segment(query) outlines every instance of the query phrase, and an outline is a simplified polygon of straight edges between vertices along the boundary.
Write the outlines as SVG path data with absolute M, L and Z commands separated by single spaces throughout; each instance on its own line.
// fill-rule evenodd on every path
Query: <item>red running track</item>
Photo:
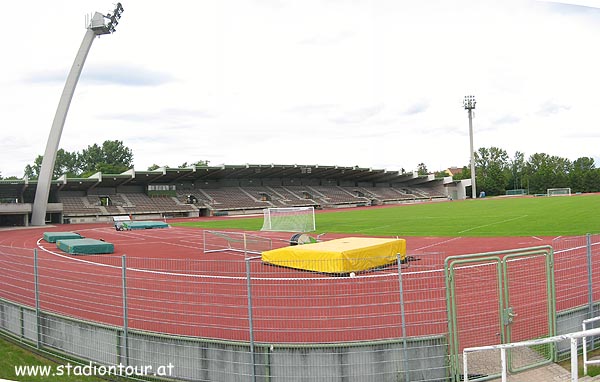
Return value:
M 245 262 L 242 254 L 220 252 L 203 254 L 202 230 L 181 227 L 138 231 L 116 232 L 111 225 L 87 224 L 0 231 L 0 297 L 34 307 L 33 268 L 33 249 L 38 248 L 40 297 L 42 310 L 117 326 L 123 326 L 122 255 L 127 257 L 127 296 L 129 328 L 179 335 L 228 340 L 249 341 L 248 296 Z M 250 260 L 254 341 L 266 343 L 328 343 L 402 338 L 401 297 L 404 307 L 406 336 L 438 335 L 448 332 L 445 283 L 443 268 L 446 256 L 521 248 L 550 244 L 553 238 L 518 237 L 514 238 L 455 238 L 407 237 L 408 254 L 420 258 L 402 270 L 402 295 L 396 266 L 359 275 L 355 278 L 330 276 L 264 265 L 259 258 Z M 115 244 L 115 254 L 97 256 L 75 256 L 62 253 L 55 245 L 40 240 L 46 231 L 75 231 L 85 237 L 104 240 Z M 587 277 L 578 275 L 580 264 L 556 262 L 556 283 L 558 310 L 566 309 L 587 304 Z M 479 293 L 479 305 L 468 299 L 459 302 L 464 320 L 460 325 L 475 326 L 482 320 L 494 320 L 497 310 L 494 294 L 479 284 L 482 279 L 474 279 L 461 287 Z M 287 245 L 291 234 L 273 233 L 253 233 L 270 237 L 281 246 Z M 527 283 L 514 287 L 515 295 L 527 295 Z M 324 239 L 348 236 L 327 234 Z

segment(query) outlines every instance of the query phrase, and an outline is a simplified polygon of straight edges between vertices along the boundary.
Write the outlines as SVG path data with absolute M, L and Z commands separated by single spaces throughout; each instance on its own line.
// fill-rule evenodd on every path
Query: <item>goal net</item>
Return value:
M 547 189 L 547 196 L 558 196 L 571 195 L 571 188 L 549 188 L 551 189 Z
M 268 238 L 246 233 L 238 232 L 232 232 L 205 230 L 203 233 L 203 249 L 204 253 L 219 252 L 232 252 L 245 253 L 260 254 L 264 251 L 273 249 L 272 240 Z
M 316 230 L 314 207 L 288 207 L 284 208 L 268 208 L 263 210 L 264 216 L 263 226 L 260 231 L 296 232 L 310 232 Z

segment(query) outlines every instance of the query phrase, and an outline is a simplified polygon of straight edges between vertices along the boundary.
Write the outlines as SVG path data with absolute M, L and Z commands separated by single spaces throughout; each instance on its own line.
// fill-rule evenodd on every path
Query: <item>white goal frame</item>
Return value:
M 267 208 L 263 210 L 264 219 L 261 231 L 290 232 L 311 232 L 316 230 L 316 224 L 314 207 L 310 206 L 311 207 L 287 207 Z
M 547 189 L 547 196 L 570 196 L 571 194 L 571 188 L 567 187 L 563 188 L 551 188 Z

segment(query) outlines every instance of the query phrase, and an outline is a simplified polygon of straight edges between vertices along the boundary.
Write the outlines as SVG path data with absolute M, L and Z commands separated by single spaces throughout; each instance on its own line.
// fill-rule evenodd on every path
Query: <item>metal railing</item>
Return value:
M 587 342 L 584 338 L 583 343 L 583 363 L 584 375 L 588 375 L 588 365 L 596 364 L 600 364 L 600 360 L 588 360 L 588 349 Z M 588 319 L 582 321 L 582 327 L 583 331 L 588 331 L 587 325 L 600 320 L 600 316 Z M 593 341 L 591 348 L 595 348 L 594 347 Z
M 599 328 L 545 338 L 527 341 L 504 344 L 475 347 L 472 347 L 463 349 L 463 381 L 469 382 L 468 361 L 468 354 L 481 351 L 500 350 L 501 364 L 501 382 L 507 382 L 508 378 L 507 355 L 507 350 L 523 347 L 537 346 L 551 343 L 555 343 L 566 340 L 570 340 L 571 370 L 571 382 L 578 382 L 578 358 L 577 354 L 578 344 L 578 339 L 582 339 L 585 344 L 586 337 L 600 335 L 600 328 Z

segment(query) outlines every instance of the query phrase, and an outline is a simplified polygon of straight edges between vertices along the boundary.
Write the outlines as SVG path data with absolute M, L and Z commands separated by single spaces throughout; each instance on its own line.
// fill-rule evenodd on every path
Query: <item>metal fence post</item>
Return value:
M 251 357 L 252 367 L 252 381 L 256 382 L 256 360 L 254 339 L 253 326 L 253 317 L 252 300 L 251 277 L 250 260 L 247 255 L 246 236 L 245 232 L 243 236 L 244 240 L 244 253 L 246 269 L 247 283 L 248 316 L 249 326 L 249 336 Z
M 410 382 L 410 375 L 408 367 L 409 364 L 408 359 L 408 353 L 406 335 L 406 321 L 405 317 L 404 296 L 402 276 L 401 265 L 402 263 L 400 254 L 397 254 L 398 277 L 399 281 L 399 293 L 400 303 L 401 317 L 402 339 L 404 358 L 404 368 L 405 382 Z
M 593 290 L 592 255 L 592 244 L 591 235 L 589 232 L 586 236 L 586 249 L 587 263 L 588 285 L 588 298 L 589 318 L 593 318 L 595 316 L 594 307 Z M 591 345 L 591 349 L 594 349 L 594 338 L 593 336 L 589 338 Z
M 125 366 L 129 366 L 129 352 L 128 329 L 128 316 L 127 293 L 127 283 L 126 272 L 127 268 L 126 261 L 126 255 L 122 255 L 122 285 L 123 323 L 124 350 L 125 360 Z
M 40 308 L 39 285 L 38 257 L 37 249 L 34 249 L 34 286 L 35 300 L 36 322 L 36 333 L 37 339 L 36 343 L 37 349 L 41 349 L 41 325 Z

